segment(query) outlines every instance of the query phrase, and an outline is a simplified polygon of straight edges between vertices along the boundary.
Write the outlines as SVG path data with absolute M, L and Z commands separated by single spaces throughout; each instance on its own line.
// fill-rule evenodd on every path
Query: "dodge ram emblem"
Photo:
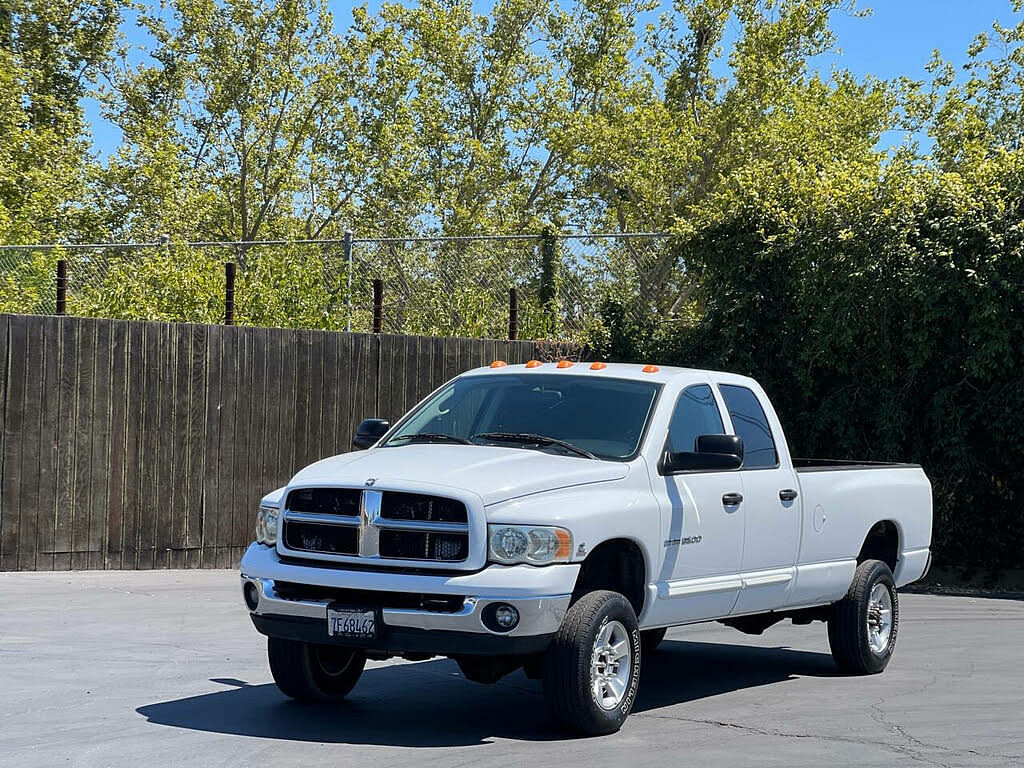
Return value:
M 374 485 L 377 479 L 373 477 L 366 479 L 365 484 L 368 488 L 369 487 Z

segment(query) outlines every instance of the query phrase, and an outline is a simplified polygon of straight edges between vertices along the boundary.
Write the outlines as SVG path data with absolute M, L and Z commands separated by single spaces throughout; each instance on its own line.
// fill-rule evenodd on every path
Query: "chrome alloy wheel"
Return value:
M 591 681 L 594 700 L 602 709 L 609 710 L 616 708 L 621 702 L 629 685 L 632 661 L 629 636 L 624 625 L 618 621 L 610 621 L 600 629 L 594 644 L 591 660 Z
M 885 584 L 877 583 L 872 589 L 869 600 L 866 623 L 870 648 L 876 654 L 883 654 L 886 650 L 889 643 L 892 627 L 893 606 L 891 593 Z

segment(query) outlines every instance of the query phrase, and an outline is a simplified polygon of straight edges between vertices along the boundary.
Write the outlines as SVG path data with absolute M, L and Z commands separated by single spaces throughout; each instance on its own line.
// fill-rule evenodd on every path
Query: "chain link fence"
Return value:
M 562 235 L 547 231 L 542 234 L 458 237 L 366 238 L 348 235 L 342 240 L 295 241 L 158 243 L 0 246 L 0 312 L 46 314 L 207 323 L 232 322 L 245 325 L 472 337 L 579 340 L 599 321 L 601 300 L 610 293 L 633 296 L 636 311 L 661 311 L 664 300 L 647 296 L 647 285 L 667 266 L 675 270 L 670 236 L 660 233 Z

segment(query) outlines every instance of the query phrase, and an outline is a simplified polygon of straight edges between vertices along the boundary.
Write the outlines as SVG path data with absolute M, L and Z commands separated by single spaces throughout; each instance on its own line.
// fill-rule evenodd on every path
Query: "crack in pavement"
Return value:
M 644 713 L 634 713 L 633 717 L 649 717 L 679 721 L 737 730 L 759 735 L 783 738 L 815 740 L 826 742 L 851 744 L 861 746 L 874 746 L 903 755 L 921 763 L 942 768 L 952 768 L 942 763 L 938 763 L 923 756 L 905 749 L 898 745 L 887 742 L 863 738 L 846 737 L 822 734 L 797 733 L 748 725 L 727 721 L 708 719 L 690 718 L 646 712 Z

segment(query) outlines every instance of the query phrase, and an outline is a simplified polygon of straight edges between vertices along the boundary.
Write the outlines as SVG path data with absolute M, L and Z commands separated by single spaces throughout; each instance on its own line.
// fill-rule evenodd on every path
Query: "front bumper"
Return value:
M 380 571 L 358 571 L 281 562 L 274 549 L 252 544 L 241 563 L 243 586 L 250 581 L 259 593 L 255 609 L 250 611 L 253 623 L 262 634 L 318 643 L 350 645 L 388 653 L 428 653 L 438 655 L 475 654 L 521 654 L 539 652 L 546 648 L 567 612 L 580 566 L 571 564 L 540 568 L 529 566 L 492 566 L 478 572 L 461 575 L 438 575 L 408 574 Z M 378 637 L 373 641 L 334 638 L 327 635 L 326 609 L 333 599 L 289 599 L 275 591 L 275 581 L 360 591 L 363 596 L 374 591 L 460 595 L 462 606 L 453 612 L 384 607 L 363 603 L 378 613 Z M 494 632 L 482 620 L 485 609 L 496 602 L 513 606 L 521 616 L 515 628 L 506 632 Z

